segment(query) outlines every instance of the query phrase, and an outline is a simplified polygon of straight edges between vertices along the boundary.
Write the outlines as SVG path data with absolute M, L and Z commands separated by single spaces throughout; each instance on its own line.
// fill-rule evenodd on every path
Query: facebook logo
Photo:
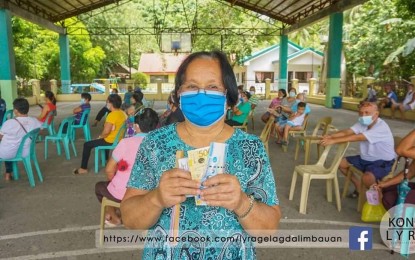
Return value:
M 360 227 L 354 226 L 349 228 L 349 249 L 354 250 L 371 250 L 372 248 L 372 228 L 370 227 Z

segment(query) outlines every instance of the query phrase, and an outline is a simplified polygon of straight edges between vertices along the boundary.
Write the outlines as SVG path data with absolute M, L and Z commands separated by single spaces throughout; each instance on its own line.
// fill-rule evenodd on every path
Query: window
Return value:
M 242 72 L 241 75 L 241 83 L 245 83 L 246 81 L 246 72 Z
M 310 78 L 312 78 L 312 72 L 296 72 L 296 77 L 299 81 L 299 83 L 307 83 Z
M 162 83 L 168 83 L 168 75 L 150 75 L 150 83 L 156 83 L 160 81 Z
M 236 73 L 236 81 L 239 82 L 240 82 L 239 79 L 239 73 Z
M 271 80 L 271 83 L 275 82 L 274 81 L 274 72 L 256 72 L 255 75 L 255 83 L 265 83 L 265 79 L 267 79 L 267 78 Z

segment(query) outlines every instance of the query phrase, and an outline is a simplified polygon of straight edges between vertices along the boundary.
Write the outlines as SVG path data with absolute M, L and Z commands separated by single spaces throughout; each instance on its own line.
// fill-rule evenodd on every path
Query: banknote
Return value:
M 188 151 L 188 164 L 189 170 L 191 173 L 192 179 L 200 181 L 206 170 L 208 163 L 209 147 L 204 147 L 202 148 L 196 149 Z

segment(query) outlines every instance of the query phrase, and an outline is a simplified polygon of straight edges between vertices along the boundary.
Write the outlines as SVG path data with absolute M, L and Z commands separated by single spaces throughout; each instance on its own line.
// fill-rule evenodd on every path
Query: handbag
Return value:
M 380 203 L 377 205 L 372 205 L 367 202 L 365 202 L 362 212 L 361 219 L 364 222 L 381 222 L 384 215 L 387 212 L 382 203 Z

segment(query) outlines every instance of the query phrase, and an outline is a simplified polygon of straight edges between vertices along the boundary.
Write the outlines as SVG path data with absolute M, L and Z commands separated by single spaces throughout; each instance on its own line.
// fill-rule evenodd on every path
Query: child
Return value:
M 278 129 L 278 133 L 279 137 L 283 136 L 282 146 L 283 145 L 288 145 L 288 134 L 290 130 L 301 130 L 305 117 L 305 111 L 306 103 L 302 102 L 299 102 L 297 106 L 297 112 L 292 115 L 288 120 L 284 127 L 282 127 Z
M 107 177 L 107 181 L 104 181 L 96 183 L 95 190 L 96 195 L 99 201 L 102 202 L 103 197 L 120 203 L 126 191 L 126 187 L 134 164 L 137 152 L 142 141 L 147 133 L 157 128 L 158 120 L 158 116 L 156 112 L 149 108 L 145 108 L 142 113 L 134 117 L 135 121 L 134 128 L 138 134 L 130 138 L 122 139 L 113 152 L 111 157 L 108 162 L 105 169 Z M 113 226 L 121 224 L 121 219 L 114 207 L 106 207 L 105 222 L 109 226 Z

